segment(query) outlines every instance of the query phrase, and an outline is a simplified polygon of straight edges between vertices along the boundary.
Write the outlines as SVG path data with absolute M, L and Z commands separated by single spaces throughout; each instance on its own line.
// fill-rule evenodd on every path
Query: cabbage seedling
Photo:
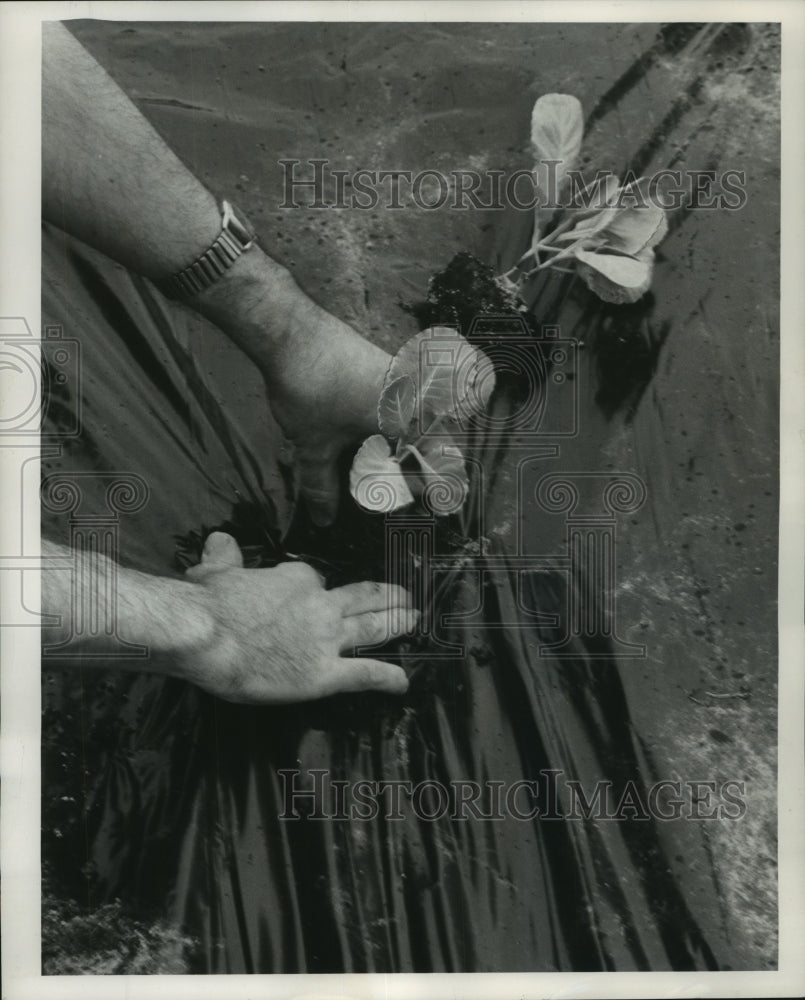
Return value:
M 423 498 L 431 512 L 443 515 L 456 512 L 463 506 L 469 491 L 469 482 L 462 452 L 453 439 L 451 432 L 464 429 L 486 406 L 495 384 L 492 362 L 451 327 L 432 327 L 406 342 L 393 358 L 385 378 L 378 405 L 379 433 L 368 438 L 356 454 L 350 473 L 350 492 L 360 506 L 370 511 L 387 513 L 414 503 L 419 498 Z

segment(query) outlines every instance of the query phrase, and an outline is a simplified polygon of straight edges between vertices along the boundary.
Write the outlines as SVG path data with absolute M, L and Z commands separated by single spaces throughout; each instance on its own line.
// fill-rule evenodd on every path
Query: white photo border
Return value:
M 503 997 L 798 996 L 805 994 L 805 742 L 805 638 L 803 632 L 805 541 L 805 337 L 804 242 L 805 196 L 800 170 L 805 162 L 805 134 L 801 122 L 801 102 L 805 87 L 805 7 L 796 0 L 637 2 L 420 2 L 198 2 L 85 2 L 5 3 L 0 11 L 0 317 L 22 317 L 36 337 L 40 329 L 40 245 L 41 21 L 80 18 L 159 21 L 318 20 L 631 22 L 688 21 L 780 21 L 782 25 L 782 287 L 779 603 L 779 885 L 780 941 L 778 970 L 769 972 L 456 974 L 440 975 L 83 976 L 42 977 L 40 969 L 40 729 L 39 636 L 37 628 L 0 628 L 2 660 L 2 722 L 0 727 L 3 997 L 9 1000 L 194 998 L 314 997 L 367 998 Z M 21 527 L 11 516 L 20 506 L 19 455 L 0 448 L 0 566 Z M 25 600 L 29 607 L 38 608 L 39 581 L 35 572 L 26 573 Z M 38 511 L 38 492 L 34 487 L 22 502 Z M 0 573 L 0 586 L 6 587 L 14 574 Z M 26 552 L 36 555 L 38 537 Z M 19 401 L 8 398 L 0 404 L 12 407 Z M 35 487 L 39 479 L 32 474 L 27 485 Z M 9 594 L 0 589 L 4 610 Z

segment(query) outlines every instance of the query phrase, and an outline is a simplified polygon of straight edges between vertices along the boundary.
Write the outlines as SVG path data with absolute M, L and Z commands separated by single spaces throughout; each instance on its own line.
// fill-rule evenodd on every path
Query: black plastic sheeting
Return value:
M 497 971 L 716 969 L 735 961 L 715 926 L 703 932 L 669 860 L 677 846 L 673 826 L 628 811 L 616 820 L 566 818 L 568 780 L 590 792 L 601 781 L 610 782 L 617 800 L 628 787 L 643 804 L 660 774 L 642 734 L 632 726 L 615 636 L 570 627 L 569 594 L 588 602 L 587 577 L 568 573 L 567 520 L 532 501 L 511 506 L 512 486 L 521 457 L 505 430 L 477 434 L 465 449 L 473 472 L 472 499 L 464 516 L 438 520 L 430 544 L 442 569 L 434 577 L 433 631 L 387 650 L 411 672 L 411 690 L 402 700 L 362 694 L 278 709 L 229 705 L 175 681 L 86 667 L 69 674 L 45 673 L 43 858 L 54 886 L 90 906 L 119 897 L 133 914 L 167 915 L 197 941 L 190 972 Z M 81 344 L 81 383 L 52 388 L 48 431 L 69 427 L 81 398 L 81 436 L 64 440 L 62 457 L 43 456 L 44 475 L 81 470 L 86 509 L 102 510 L 108 473 L 134 472 L 149 485 L 148 503 L 138 512 L 118 517 L 121 562 L 152 572 L 173 573 L 195 561 L 205 532 L 220 527 L 236 535 L 250 565 L 271 565 L 288 553 L 310 560 L 333 584 L 385 574 L 386 531 L 382 517 L 360 513 L 347 497 L 335 528 L 318 532 L 293 505 L 287 472 L 275 463 L 278 439 L 249 366 L 190 314 L 166 303 L 144 282 L 53 229 L 44 228 L 44 319 Z M 587 376 L 598 413 L 636 407 L 651 380 L 667 329 L 651 322 L 652 300 L 624 309 L 569 301 L 566 281 L 542 286 L 540 319 L 571 316 L 577 342 L 598 332 L 600 348 Z M 429 791 L 415 810 L 404 792 L 396 817 L 340 818 L 332 782 L 391 781 L 481 784 L 486 789 L 534 781 L 540 815 L 534 818 L 423 817 L 438 804 Z M 587 469 L 572 448 L 521 465 L 532 498 L 542 475 Z M 503 374 L 491 408 L 503 428 L 523 404 L 523 384 Z M 299 819 L 286 818 L 288 781 L 310 790 L 319 771 L 328 819 L 309 818 L 312 799 L 296 798 Z M 687 859 L 703 896 L 720 895 L 711 863 L 702 851 Z M 44 510 L 43 531 L 55 540 L 68 541 L 68 515 Z M 255 419 L 215 387 L 221 373 L 241 386 Z M 522 246 L 516 227 L 503 231 L 510 259 Z M 642 333 L 640 338 L 608 337 L 615 321 Z M 518 524 L 515 532 L 488 531 L 505 513 Z M 422 566 L 408 552 L 401 560 L 415 584 Z M 547 423 L 565 404 L 554 393 L 543 416 Z M 540 650 L 563 641 L 564 658 L 541 657 Z
M 539 660 L 538 647 L 561 640 L 567 621 L 565 574 L 507 568 L 504 557 L 486 574 L 477 558 L 467 571 L 459 548 L 454 567 L 436 576 L 435 615 L 469 615 L 473 628 L 440 628 L 439 641 L 465 653 L 431 660 L 427 638 L 414 647 L 411 690 L 404 700 L 347 696 L 311 706 L 254 709 L 222 703 L 184 685 L 145 678 L 134 682 L 121 717 L 114 702 L 123 698 L 123 681 L 90 705 L 112 729 L 88 802 L 87 828 L 98 887 L 104 896 L 153 907 L 170 894 L 182 926 L 202 938 L 207 971 L 425 971 L 713 967 L 713 958 L 668 871 L 652 820 L 635 822 L 633 809 L 613 821 L 562 820 L 568 802 L 550 799 L 568 778 L 577 780 L 589 795 L 595 781 L 612 781 L 618 800 L 630 780 L 645 804 L 650 768 L 631 729 L 616 664 L 605 638 L 576 639 L 562 660 Z M 203 489 L 204 431 L 224 448 L 227 418 L 203 398 L 188 402 L 192 363 L 173 341 L 165 311 L 146 285 L 113 270 L 95 255 L 47 234 L 69 299 L 48 307 L 52 315 L 80 317 L 85 373 L 99 363 L 97 382 L 84 379 L 84 438 L 97 472 L 124 472 L 147 444 L 172 471 L 160 480 L 158 506 Z M 395 819 L 385 799 L 376 820 L 337 818 L 332 781 L 365 781 L 452 782 L 473 780 L 483 784 L 480 812 L 502 818 L 473 820 L 471 813 L 424 819 L 440 810 L 432 789 L 413 810 L 404 792 Z M 510 785 L 524 779 L 538 782 L 540 819 L 530 822 L 492 806 L 490 780 Z M 371 515 L 351 515 L 354 523 L 337 526 L 347 538 L 369 532 L 376 547 L 363 543 L 364 568 L 383 579 L 384 537 Z M 92 394 L 102 392 L 101 409 L 115 399 L 129 430 L 95 431 Z M 304 819 L 312 800 L 288 795 L 291 789 L 312 789 L 311 774 L 322 769 L 322 811 L 330 820 Z M 353 552 L 339 555 L 337 542 L 318 565 L 361 568 Z M 232 465 L 233 489 L 260 502 L 245 469 Z M 153 510 L 137 522 L 143 545 L 162 528 Z M 511 455 L 505 439 L 485 457 L 491 469 Z M 241 532 L 258 531 L 257 517 L 234 513 Z M 197 455 L 189 455 L 187 432 L 203 409 L 206 427 L 192 427 Z M 532 613 L 559 618 L 554 628 L 530 624 Z M 534 805 L 525 790 L 513 807 L 526 814 Z M 529 551 L 529 517 L 522 518 L 525 551 Z

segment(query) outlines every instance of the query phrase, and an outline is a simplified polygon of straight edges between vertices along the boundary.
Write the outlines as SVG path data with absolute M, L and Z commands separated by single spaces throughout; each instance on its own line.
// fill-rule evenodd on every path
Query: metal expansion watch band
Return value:
M 166 294 L 175 298 L 184 298 L 198 294 L 213 285 L 232 265 L 241 255 L 256 243 L 256 235 L 254 229 L 244 217 L 238 215 L 231 204 L 224 200 L 222 204 L 222 230 L 218 237 L 205 252 L 191 265 L 162 282 L 162 287 Z

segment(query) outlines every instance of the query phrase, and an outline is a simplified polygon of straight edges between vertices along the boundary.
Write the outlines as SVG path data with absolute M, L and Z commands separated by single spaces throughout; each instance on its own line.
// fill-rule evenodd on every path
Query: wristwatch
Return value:
M 222 228 L 220 234 L 205 252 L 191 265 L 162 282 L 162 287 L 166 294 L 175 299 L 196 295 L 213 285 L 232 265 L 239 257 L 256 243 L 256 235 L 254 229 L 245 217 L 237 212 L 229 202 L 225 200 L 221 203 L 222 215 Z

